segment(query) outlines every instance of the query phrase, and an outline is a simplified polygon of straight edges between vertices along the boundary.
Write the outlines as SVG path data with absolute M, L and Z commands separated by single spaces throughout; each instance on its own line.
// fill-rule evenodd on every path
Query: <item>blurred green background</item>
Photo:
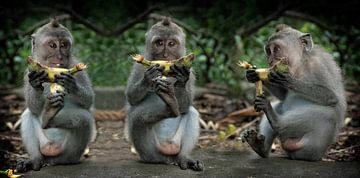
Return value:
M 262 0 L 244 1 L 240 0 L 236 1 L 213 0 L 205 1 L 149 1 L 145 2 L 136 0 L 130 1 L 117 1 L 105 0 L 87 1 L 83 0 L 75 1 L 14 1 L 0 4 L 0 85 L 9 84 L 17 86 L 22 86 L 23 71 L 26 65 L 24 60 L 31 53 L 30 36 L 33 31 L 51 17 L 56 16 L 60 18 L 62 23 L 70 29 L 75 40 L 73 54 L 80 60 L 90 65 L 88 71 L 94 86 L 112 86 L 125 85 L 131 68 L 132 61 L 128 54 L 137 53 L 143 53 L 144 47 L 146 30 L 163 16 L 170 16 L 185 29 L 187 36 L 187 50 L 197 55 L 193 67 L 197 75 L 197 85 L 204 86 L 210 83 L 225 85 L 236 91 L 241 90 L 239 82 L 244 79 L 244 72 L 235 65 L 238 60 L 245 60 L 261 67 L 266 67 L 263 46 L 267 39 L 275 30 L 275 26 L 280 23 L 285 23 L 304 32 L 311 33 L 315 43 L 319 44 L 332 54 L 342 69 L 347 81 L 360 81 L 359 51 L 360 39 L 360 31 L 359 18 L 356 14 L 359 9 L 359 2 L 354 0 L 345 1 L 286 1 L 279 0 L 271 1 Z

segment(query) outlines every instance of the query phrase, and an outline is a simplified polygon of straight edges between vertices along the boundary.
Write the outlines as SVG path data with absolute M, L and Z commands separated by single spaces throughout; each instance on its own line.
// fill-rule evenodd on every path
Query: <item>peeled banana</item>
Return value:
M 255 69 L 255 72 L 259 75 L 260 81 L 255 82 L 256 94 L 256 96 L 260 96 L 264 94 L 263 93 L 262 81 L 264 81 L 268 79 L 268 77 L 270 70 L 267 68 L 262 68 L 260 69 Z M 241 67 L 248 70 L 248 69 L 252 69 L 255 67 L 245 61 L 239 61 L 238 64 Z
M 192 62 L 194 58 L 194 56 L 191 52 L 190 54 L 184 56 L 178 59 L 172 61 L 160 60 L 154 60 L 152 61 L 145 59 L 145 57 L 139 54 L 131 55 L 132 58 L 137 62 L 142 64 L 146 67 L 149 67 L 158 64 L 164 67 L 163 74 L 163 75 L 167 76 L 171 70 L 170 68 L 172 65 L 179 64 L 183 65 L 187 67 L 191 67 L 192 66 Z
M 30 55 L 27 59 L 29 71 L 36 71 L 45 70 L 45 71 L 48 75 L 51 85 L 50 86 L 50 92 L 54 94 L 54 93 L 58 92 L 62 92 L 64 91 L 64 87 L 56 83 L 55 82 L 55 77 L 56 75 L 60 75 L 61 73 L 70 74 L 75 74 L 76 72 L 84 70 L 84 69 L 88 67 L 83 63 L 79 63 L 77 64 L 73 67 L 68 69 L 64 68 L 59 68 L 49 67 L 40 63 L 32 58 Z
M 287 72 L 289 71 L 288 64 L 285 63 L 285 59 L 279 59 L 277 63 L 272 67 L 268 68 L 265 68 L 255 69 L 255 71 L 258 75 L 260 79 L 261 80 L 255 83 L 256 87 L 256 96 L 260 96 L 263 94 L 262 81 L 264 81 L 268 80 L 268 77 L 270 73 L 270 70 L 274 70 L 278 72 Z M 254 66 L 245 61 L 240 61 L 236 64 L 241 67 L 245 69 L 254 69 Z

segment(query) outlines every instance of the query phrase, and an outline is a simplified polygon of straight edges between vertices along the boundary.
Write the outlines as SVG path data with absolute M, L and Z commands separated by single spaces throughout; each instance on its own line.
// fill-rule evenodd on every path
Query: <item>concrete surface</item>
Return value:
M 27 177 L 134 177 L 221 177 L 332 177 L 336 178 L 353 177 L 360 177 L 360 167 L 359 163 L 351 162 L 312 162 L 289 160 L 281 157 L 261 158 L 250 151 L 245 150 L 241 151 L 218 151 L 210 149 L 198 149 L 194 151 L 193 157 L 204 161 L 205 167 L 205 171 L 201 172 L 196 172 L 189 170 L 182 170 L 173 165 L 149 164 L 141 163 L 135 160 L 125 160 L 100 162 L 94 161 L 85 161 L 81 164 L 74 165 L 46 167 L 37 172 L 32 171 L 24 175 Z

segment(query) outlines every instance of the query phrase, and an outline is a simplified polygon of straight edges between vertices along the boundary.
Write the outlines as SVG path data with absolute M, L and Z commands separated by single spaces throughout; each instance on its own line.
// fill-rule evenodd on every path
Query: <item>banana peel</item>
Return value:
M 17 171 L 12 169 L 8 169 L 4 171 L 0 171 L 0 175 L 3 174 L 7 176 L 9 178 L 17 178 L 23 176 L 21 175 L 17 175 L 13 173 Z
M 152 60 L 144 59 L 146 58 L 142 55 L 138 54 L 131 55 L 132 59 L 137 62 L 144 65 L 145 67 L 149 67 L 158 64 L 164 67 L 163 74 L 164 76 L 168 76 L 171 71 L 171 66 L 176 64 L 180 64 L 190 68 L 192 65 L 192 61 L 194 60 L 194 56 L 191 52 L 190 54 L 184 56 L 178 59 L 172 61 L 162 60 Z
M 263 90 L 263 86 L 262 81 L 266 81 L 268 78 L 268 74 L 269 76 L 270 70 L 267 68 L 263 68 L 259 69 L 255 69 L 255 72 L 259 75 L 260 81 L 255 82 L 256 94 L 256 96 L 260 96 L 263 95 L 264 91 Z M 247 70 L 252 69 L 254 69 L 254 66 L 245 61 L 240 61 L 236 64 L 239 66 Z
M 30 71 L 36 71 L 45 70 L 45 71 L 48 75 L 51 85 L 50 86 L 50 92 L 53 94 L 58 92 L 62 92 L 64 91 L 64 87 L 63 86 L 56 83 L 55 82 L 55 77 L 56 75 L 60 75 L 61 73 L 70 74 L 72 75 L 79 71 L 81 71 L 87 68 L 87 67 L 88 66 L 83 63 L 79 63 L 77 64 L 73 67 L 68 69 L 64 68 L 58 68 L 50 67 L 46 66 L 35 60 L 30 56 L 27 59 L 28 67 Z
M 256 96 L 260 96 L 263 95 L 263 86 L 262 82 L 267 80 L 271 70 L 275 70 L 275 71 L 283 73 L 285 72 L 289 72 L 289 68 L 287 63 L 283 62 L 286 60 L 283 58 L 281 59 L 279 59 L 277 63 L 272 67 L 268 68 L 263 68 L 257 69 L 256 70 L 254 66 L 245 61 L 240 61 L 236 64 L 239 66 L 247 70 L 250 69 L 255 69 L 255 71 L 258 75 L 260 79 L 261 80 L 255 83 L 256 87 Z

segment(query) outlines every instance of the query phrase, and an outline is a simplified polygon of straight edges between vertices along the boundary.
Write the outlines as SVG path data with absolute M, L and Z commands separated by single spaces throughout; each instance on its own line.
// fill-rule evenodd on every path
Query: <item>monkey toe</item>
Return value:
M 25 160 L 27 161 L 22 161 L 17 163 L 16 166 L 16 171 L 22 173 L 26 172 L 32 169 L 32 164 L 30 160 Z
M 198 160 L 192 160 L 188 162 L 188 167 L 195 171 L 203 171 L 204 169 L 204 165 L 202 161 Z
M 61 145 L 56 143 L 48 143 L 44 145 L 41 149 L 42 150 L 40 150 L 43 155 L 48 156 L 57 156 L 62 153 L 63 150 L 62 149 Z
M 246 141 L 255 152 L 262 157 L 267 157 L 267 154 L 265 153 L 265 149 L 264 145 L 265 137 L 264 135 L 258 135 L 258 133 L 254 130 L 247 130 L 249 131 L 245 132 L 244 136 L 243 136 Z

